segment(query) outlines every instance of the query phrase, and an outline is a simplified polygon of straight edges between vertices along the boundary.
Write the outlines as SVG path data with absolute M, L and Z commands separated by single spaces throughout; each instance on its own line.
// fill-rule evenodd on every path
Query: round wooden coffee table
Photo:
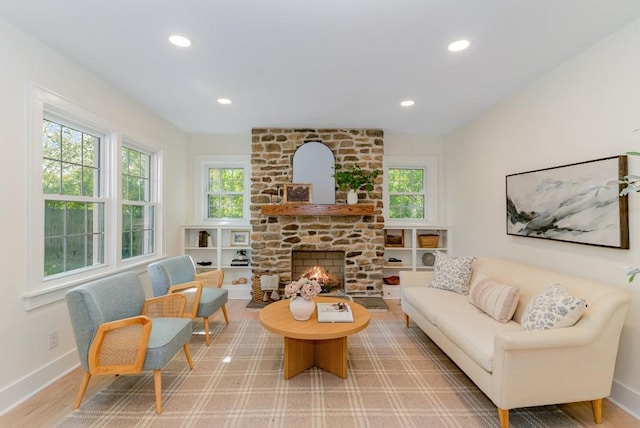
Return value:
M 270 304 L 260 311 L 259 319 L 265 329 L 284 337 L 284 380 L 289 379 L 311 367 L 315 366 L 343 378 L 347 378 L 347 336 L 359 332 L 368 326 L 370 319 L 369 311 L 365 307 L 353 302 L 348 302 L 353 314 L 355 322 L 351 323 L 317 323 L 316 310 L 308 321 L 298 321 L 294 319 L 289 309 L 289 300 L 282 300 Z M 315 297 L 315 303 L 345 303 L 343 299 L 327 297 Z

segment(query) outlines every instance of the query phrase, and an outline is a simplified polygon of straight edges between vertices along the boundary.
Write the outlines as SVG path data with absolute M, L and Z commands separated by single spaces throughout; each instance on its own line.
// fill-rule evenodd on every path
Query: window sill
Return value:
M 26 311 L 30 311 L 64 300 L 66 291 L 85 283 L 110 276 L 121 272 L 133 270 L 140 274 L 145 273 L 147 265 L 153 262 L 164 258 L 164 256 L 157 256 L 139 262 L 123 265 L 116 269 L 110 270 L 107 272 L 103 271 L 94 275 L 73 280 L 70 277 L 68 282 L 48 287 L 44 287 L 35 291 L 23 293 L 23 306 Z

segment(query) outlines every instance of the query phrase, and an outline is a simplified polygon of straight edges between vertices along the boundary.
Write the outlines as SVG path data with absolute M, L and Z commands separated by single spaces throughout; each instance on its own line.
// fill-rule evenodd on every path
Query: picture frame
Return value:
M 230 246 L 235 247 L 249 247 L 250 232 L 246 230 L 238 231 L 230 231 Z
M 405 245 L 404 233 L 404 229 L 384 229 L 384 247 L 404 247 Z
M 312 183 L 284 183 L 283 203 L 288 204 L 312 204 Z
M 620 178 L 627 175 L 627 156 L 622 155 L 515 174 L 506 176 L 506 231 L 507 235 L 547 239 L 589 245 L 622 249 L 629 249 L 628 209 L 627 196 L 619 196 L 624 185 L 619 182 Z

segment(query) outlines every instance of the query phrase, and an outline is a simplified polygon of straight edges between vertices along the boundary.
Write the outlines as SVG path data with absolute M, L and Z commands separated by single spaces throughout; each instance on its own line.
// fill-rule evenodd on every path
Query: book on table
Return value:
M 341 303 L 317 303 L 317 318 L 318 322 L 354 322 L 353 314 L 349 304 L 340 302 Z

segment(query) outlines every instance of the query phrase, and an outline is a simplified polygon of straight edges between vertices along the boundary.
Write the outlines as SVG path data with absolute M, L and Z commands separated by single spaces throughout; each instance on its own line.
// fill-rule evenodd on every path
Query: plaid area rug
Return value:
M 316 368 L 312 368 L 287 381 L 283 380 L 283 338 L 264 330 L 257 320 L 239 320 L 225 328 L 223 323 L 212 323 L 214 340 L 209 348 L 205 347 L 202 335 L 194 336 L 190 344 L 196 369 L 189 372 L 183 352 L 179 354 L 163 369 L 163 411 L 159 416 L 155 412 L 153 374 L 122 376 L 62 421 L 59 427 L 304 427 L 310 428 L 375 427 L 499 427 L 496 408 L 452 362 L 416 326 L 405 330 L 403 322 L 374 320 L 365 331 L 349 337 L 348 378 L 342 379 Z M 511 410 L 510 419 L 511 427 L 578 427 L 575 422 L 555 406 Z

